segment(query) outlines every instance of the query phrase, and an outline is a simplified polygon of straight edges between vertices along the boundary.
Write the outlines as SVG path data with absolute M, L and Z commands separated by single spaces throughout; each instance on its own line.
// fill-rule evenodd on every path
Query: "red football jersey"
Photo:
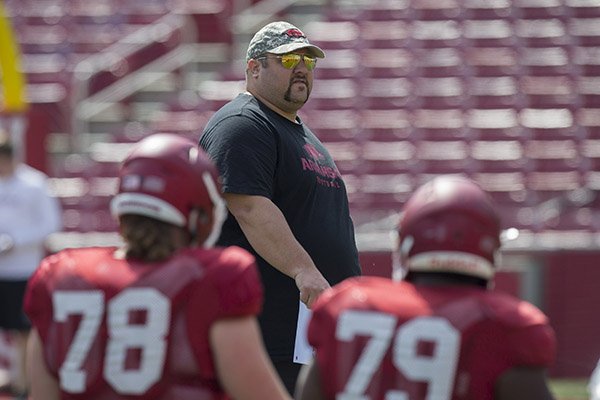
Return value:
M 59 379 L 63 398 L 83 400 L 146 399 L 210 400 L 226 398 L 217 380 L 209 343 L 209 330 L 214 321 L 224 318 L 259 314 L 262 304 L 262 288 L 253 256 L 239 248 L 232 247 L 225 249 L 184 249 L 167 261 L 160 263 L 145 263 L 115 258 L 115 248 L 68 249 L 46 258 L 29 282 L 25 300 L 25 309 L 43 342 L 48 369 Z
M 480 400 L 493 399 L 495 381 L 503 372 L 514 366 L 550 366 L 554 361 L 556 346 L 554 332 L 544 314 L 532 305 L 507 295 L 476 287 L 452 286 L 427 287 L 375 277 L 363 277 L 346 280 L 323 294 L 315 304 L 308 330 L 308 342 L 314 346 L 325 392 L 328 399 L 425 399 Z

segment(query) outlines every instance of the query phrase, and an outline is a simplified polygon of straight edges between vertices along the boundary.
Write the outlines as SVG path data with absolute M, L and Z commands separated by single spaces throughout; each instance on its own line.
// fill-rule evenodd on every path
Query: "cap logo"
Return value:
M 287 36 L 297 38 L 304 38 L 306 37 L 303 32 L 296 28 L 292 28 L 290 29 L 289 29 L 284 32 Z

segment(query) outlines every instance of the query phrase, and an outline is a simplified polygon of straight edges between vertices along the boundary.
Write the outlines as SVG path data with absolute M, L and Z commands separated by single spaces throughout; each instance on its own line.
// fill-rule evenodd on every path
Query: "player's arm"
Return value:
M 554 398 L 547 384 L 545 369 L 532 367 L 515 367 L 502 374 L 495 384 L 495 400 L 553 400 Z
M 224 197 L 229 209 L 236 219 L 249 242 L 261 257 L 283 273 L 295 279 L 296 284 L 300 291 L 300 299 L 310 308 L 320 293 L 330 286 L 316 267 L 310 256 L 295 238 L 281 211 L 271 200 L 266 197 L 226 193 Z
M 46 367 L 46 363 L 43 357 L 43 345 L 36 329 L 32 329 L 27 346 L 27 361 L 29 378 L 31 383 L 31 400 L 60 400 L 60 394 L 59 385 L 57 381 L 49 372 Z
M 279 400 L 291 400 L 283 384 L 276 373 L 266 354 L 256 319 L 249 316 L 247 317 L 217 320 L 210 328 L 210 342 L 219 379 L 229 396 L 239 400 L 262 400 L 266 399 Z
M 317 363 L 313 361 L 312 363 L 303 367 L 298 378 L 294 399 L 299 400 L 326 400 L 323 391 Z

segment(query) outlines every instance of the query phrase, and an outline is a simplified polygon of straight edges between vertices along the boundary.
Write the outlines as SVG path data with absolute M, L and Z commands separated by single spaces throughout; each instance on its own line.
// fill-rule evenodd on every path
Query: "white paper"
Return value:
M 297 326 L 294 351 L 293 362 L 301 364 L 309 364 L 312 360 L 314 355 L 314 351 L 313 347 L 309 345 L 307 338 L 307 332 L 308 324 L 312 314 L 311 310 L 307 308 L 304 303 L 300 302 L 299 307 Z

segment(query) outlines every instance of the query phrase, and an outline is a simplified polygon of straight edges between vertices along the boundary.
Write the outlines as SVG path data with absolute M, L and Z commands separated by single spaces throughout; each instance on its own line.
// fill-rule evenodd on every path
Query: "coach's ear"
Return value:
M 253 59 L 249 59 L 247 65 L 247 69 L 251 75 L 255 78 L 258 77 L 259 72 L 262 65 L 260 61 Z

